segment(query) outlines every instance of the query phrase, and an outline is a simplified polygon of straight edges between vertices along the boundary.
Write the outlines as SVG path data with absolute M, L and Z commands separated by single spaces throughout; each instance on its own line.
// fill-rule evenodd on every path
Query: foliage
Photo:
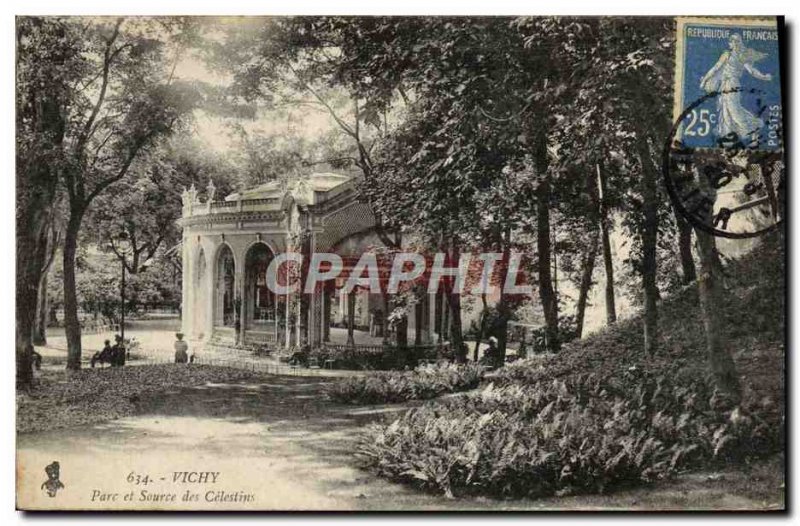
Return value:
M 104 318 L 114 324 L 120 322 L 121 292 L 121 265 L 116 259 L 112 259 L 107 255 L 93 253 L 82 256 L 79 260 L 76 276 L 78 305 L 85 313 Z M 126 314 L 130 315 L 147 306 L 162 306 L 169 305 L 177 307 L 180 303 L 181 285 L 177 268 L 166 258 L 156 258 L 154 263 L 144 272 L 126 276 Z M 48 280 L 48 291 L 51 309 L 60 310 L 63 305 L 62 265 L 56 265 L 52 272 L 53 279 Z
M 724 314 L 734 328 L 728 337 L 740 342 L 736 356 L 743 379 L 744 395 L 737 407 L 718 389 L 707 371 L 704 338 L 696 291 L 692 287 L 664 301 L 662 320 L 665 326 L 658 356 L 646 355 L 641 344 L 640 318 L 621 322 L 616 326 L 565 346 L 558 355 L 539 357 L 510 364 L 491 376 L 493 383 L 476 393 L 452 398 L 411 410 L 391 424 L 375 426 L 362 436 L 359 454 L 367 467 L 391 479 L 412 483 L 448 495 L 477 494 L 504 497 L 538 496 L 584 492 L 603 492 L 668 477 L 673 473 L 721 463 L 742 463 L 783 449 L 784 407 L 781 363 L 784 305 L 775 301 L 783 284 L 783 251 L 776 235 L 749 255 L 731 263 L 732 277 Z
M 701 380 L 683 381 L 662 373 L 658 375 L 641 374 L 621 375 L 611 382 L 594 375 L 578 375 L 566 381 L 556 380 L 529 385 L 513 384 L 496 389 L 492 383 L 482 391 L 414 409 L 387 426 L 375 426 L 362 438 L 358 453 L 367 465 L 388 478 L 414 483 L 449 496 L 474 493 L 499 497 L 533 497 L 603 491 L 664 478 L 678 470 L 697 466 L 699 462 L 737 460 L 769 454 L 779 448 L 781 437 L 773 423 L 759 416 L 757 406 L 752 413 L 739 407 L 731 411 L 718 411 L 713 407 L 714 395 Z
M 400 402 L 417 399 L 431 399 L 446 393 L 469 390 L 477 387 L 483 375 L 481 367 L 470 364 L 465 365 L 445 363 L 434 365 L 426 365 L 418 367 L 412 371 L 382 372 L 370 373 L 364 376 L 352 377 L 335 384 L 329 392 L 329 396 L 335 401 L 354 404 L 380 404 Z
M 95 200 L 94 206 L 87 212 L 81 242 L 95 244 L 99 249 L 112 251 L 120 261 L 124 261 L 128 272 L 135 274 L 141 271 L 156 258 L 168 257 L 176 251 L 164 254 L 180 242 L 180 230 L 177 224 L 182 212 L 181 191 L 193 184 L 202 191 L 211 179 L 216 184 L 218 195 L 226 195 L 235 187 L 236 181 L 231 163 L 222 157 L 206 151 L 198 143 L 183 136 L 175 136 L 159 145 L 142 157 L 141 161 L 132 167 L 130 175 L 114 185 L 114 191 L 99 195 Z M 114 244 L 124 231 L 130 246 L 125 254 L 117 250 Z
M 562 344 L 570 343 L 577 335 L 576 321 L 575 316 L 571 315 L 559 316 L 559 337 Z M 527 341 L 529 345 L 528 348 L 535 352 L 541 352 L 547 350 L 546 339 L 546 331 L 544 327 L 539 327 L 529 332 L 530 337 Z

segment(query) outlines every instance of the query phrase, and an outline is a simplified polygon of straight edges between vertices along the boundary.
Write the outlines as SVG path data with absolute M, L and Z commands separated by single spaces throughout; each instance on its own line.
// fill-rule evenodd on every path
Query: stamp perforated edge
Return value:
M 673 122 L 678 120 L 685 108 L 685 102 L 683 98 L 683 85 L 685 70 L 685 30 L 687 25 L 692 24 L 712 25 L 725 27 L 732 25 L 778 29 L 778 16 L 740 17 L 707 17 L 681 16 L 676 18 L 676 43 L 673 106 Z

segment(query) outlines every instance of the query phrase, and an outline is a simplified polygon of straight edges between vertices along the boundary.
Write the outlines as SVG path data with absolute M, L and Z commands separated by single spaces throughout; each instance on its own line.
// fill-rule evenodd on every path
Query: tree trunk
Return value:
M 592 285 L 592 276 L 598 249 L 599 241 L 597 232 L 593 232 L 589 247 L 582 264 L 582 271 L 577 304 L 576 321 L 576 337 L 581 339 L 582 335 L 586 307 L 588 302 L 588 295 Z
M 83 211 L 77 210 L 71 210 L 70 217 L 64 237 L 63 258 L 64 313 L 64 323 L 68 349 L 66 369 L 71 370 L 79 370 L 81 366 L 81 329 L 78 314 L 75 268 L 75 257 L 77 250 L 77 240 Z
M 481 292 L 482 309 L 479 326 L 473 353 L 473 361 L 477 363 L 480 357 L 479 355 L 479 351 L 482 339 L 485 332 L 485 328 L 488 311 L 488 309 L 485 292 Z
M 33 338 L 33 344 L 42 346 L 46 344 L 46 329 L 47 329 L 50 304 L 48 293 L 48 273 L 55 257 L 59 242 L 60 236 L 55 226 L 53 217 L 51 217 L 48 230 L 48 241 L 46 253 L 46 259 L 41 272 L 41 276 L 38 288 L 37 308 Z
M 638 153 L 640 160 L 642 183 L 643 215 L 642 226 L 642 274 L 644 297 L 644 340 L 645 352 L 652 355 L 656 353 L 658 345 L 658 308 L 657 303 L 659 295 L 656 278 L 657 274 L 657 253 L 658 219 L 657 214 L 658 206 L 657 183 L 655 170 L 650 155 L 650 149 L 645 135 L 641 134 L 637 142 Z
M 547 148 L 547 132 L 544 123 L 536 135 L 533 155 L 536 175 L 540 181 L 536 191 L 537 204 L 536 209 L 539 293 L 545 319 L 545 330 L 548 350 L 555 352 L 559 349 L 558 322 L 558 310 L 557 299 L 553 286 L 551 268 L 551 237 L 550 218 L 551 182 L 548 172 L 549 164 Z
M 496 362 L 492 364 L 496 367 L 500 367 L 504 365 L 507 352 L 508 334 L 508 324 L 511 314 L 511 310 L 509 304 L 509 299 L 507 295 L 501 292 L 500 298 L 497 304 L 497 311 L 498 315 L 496 324 L 497 350 Z
M 450 306 L 450 342 L 457 362 L 462 363 L 466 362 L 467 356 L 467 348 L 463 339 L 463 329 L 461 319 L 461 298 L 457 291 L 450 295 L 449 308 Z
M 423 315 L 423 306 L 422 302 L 424 299 L 418 298 L 414 306 L 415 324 L 414 345 L 418 346 L 422 345 Z
M 607 189 L 605 177 L 599 163 L 597 166 L 598 185 L 600 190 L 599 203 L 599 207 L 602 249 L 606 280 L 605 287 L 605 302 L 607 318 L 607 324 L 612 326 L 616 321 L 615 295 L 614 286 L 614 272 L 610 241 L 608 212 L 606 203 Z
M 30 208 L 21 210 L 18 202 L 16 242 L 16 275 L 15 312 L 16 324 L 15 345 L 17 386 L 21 388 L 30 387 L 33 379 L 33 346 L 32 339 L 37 307 L 38 286 L 45 257 L 47 222 L 47 208 L 36 210 L 33 203 L 26 203 Z
M 697 280 L 696 269 L 692 252 L 692 225 L 673 207 L 673 211 L 676 220 L 678 231 L 679 255 L 682 272 L 682 282 L 685 286 Z
M 19 388 L 29 388 L 33 380 L 33 350 L 32 339 L 39 286 L 46 256 L 49 227 L 57 194 L 60 165 L 57 158 L 62 146 L 66 125 L 64 110 L 67 92 L 59 82 L 44 83 L 27 81 L 23 68 L 18 68 L 18 93 L 16 118 L 18 134 L 16 154 L 16 218 L 15 332 L 16 381 Z M 56 35 L 66 38 L 66 25 L 56 24 L 51 27 L 44 27 L 44 19 L 33 19 L 32 24 L 38 29 L 54 31 Z M 18 45 L 18 61 L 34 68 L 39 51 L 28 52 Z M 69 45 L 63 49 L 47 50 L 50 59 L 56 62 L 67 59 Z M 36 141 L 36 146 L 24 141 L 23 133 L 32 133 Z M 27 37 L 22 25 L 17 25 L 17 41 Z
M 711 372 L 718 387 L 730 397 L 734 405 L 738 404 L 741 394 L 740 386 L 734 362 L 723 333 L 722 304 L 720 281 L 718 266 L 714 263 L 716 251 L 715 240 L 712 236 L 697 229 L 696 234 L 700 265 L 700 274 L 698 285 L 702 319 L 706 334 L 707 354 Z
M 551 261 L 550 220 L 549 214 L 550 186 L 549 180 L 545 178 L 541 181 L 537 190 L 537 241 L 539 288 L 539 295 L 545 318 L 545 330 L 548 350 L 555 352 L 559 349 L 557 301 L 552 282 Z
M 47 284 L 48 280 L 47 271 L 45 271 L 40 282 L 38 291 L 37 304 L 35 323 L 32 339 L 33 345 L 39 346 L 43 346 L 47 344 L 46 335 L 46 331 L 49 309 L 49 304 L 47 290 Z

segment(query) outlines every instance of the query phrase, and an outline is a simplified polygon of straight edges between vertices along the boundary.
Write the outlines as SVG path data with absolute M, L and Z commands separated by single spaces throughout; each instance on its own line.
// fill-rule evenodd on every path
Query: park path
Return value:
M 357 468 L 353 454 L 358 429 L 372 421 L 396 415 L 404 406 L 352 407 L 332 404 L 322 397 L 323 387 L 332 379 L 275 376 L 262 383 L 222 384 L 169 392 L 140 401 L 140 415 L 82 428 L 18 435 L 18 453 L 18 471 L 18 505 L 27 509 L 53 505 L 84 509 L 129 509 L 133 506 L 120 499 L 132 490 L 136 500 L 164 493 L 175 493 L 179 502 L 134 502 L 136 508 L 165 509 L 353 510 L 560 509 L 703 508 L 753 508 L 772 504 L 729 492 L 733 478 L 742 474 L 726 474 L 713 479 L 690 477 L 681 482 L 603 496 L 589 496 L 501 502 L 482 499 L 449 500 L 385 481 Z M 57 459 L 61 464 L 61 479 L 66 487 L 54 498 L 48 498 L 39 488 L 45 477 L 44 466 Z M 216 484 L 173 483 L 173 472 L 210 471 L 219 472 Z M 218 491 L 255 495 L 252 503 L 222 503 L 205 501 L 210 490 L 212 498 Z M 150 485 L 135 485 L 126 479 L 129 474 L 150 475 Z M 188 504 L 180 500 L 186 494 L 196 494 L 199 500 Z M 109 499 L 117 493 L 116 501 L 101 501 L 95 490 Z

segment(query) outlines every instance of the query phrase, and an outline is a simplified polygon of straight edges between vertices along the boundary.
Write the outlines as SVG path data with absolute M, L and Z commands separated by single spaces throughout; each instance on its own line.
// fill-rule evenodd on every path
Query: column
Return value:
M 294 309 L 295 331 L 294 341 L 296 346 L 300 346 L 302 344 L 301 337 L 301 311 L 302 307 L 301 294 L 299 292 L 295 294 Z
M 442 328 L 444 320 L 444 294 L 440 293 L 434 296 L 435 306 L 435 319 L 434 323 L 435 331 L 437 334 L 437 344 L 443 343 L 443 335 Z
M 351 346 L 355 345 L 354 338 L 355 310 L 356 290 L 354 289 L 347 294 L 347 345 Z
M 424 318 L 423 307 L 424 298 L 420 298 L 415 304 L 414 308 L 415 334 L 414 345 L 418 346 L 422 345 L 422 341 L 423 321 Z
M 193 264 L 191 260 L 191 252 L 188 240 L 188 235 L 184 235 L 182 241 L 182 286 L 181 309 L 181 329 L 188 339 L 193 334 L 193 327 L 194 305 L 192 291 L 193 274 L 192 270 Z
M 284 348 L 288 351 L 291 345 L 290 321 L 291 317 L 291 310 L 290 299 L 291 295 L 287 293 L 284 298 L 285 299 L 284 304 L 285 309 L 284 318 L 285 318 L 284 325 L 284 331 L 285 339 Z
M 204 286 L 205 290 L 204 298 L 203 327 L 204 340 L 207 341 L 211 339 L 213 335 L 214 319 L 214 310 L 216 298 L 216 292 L 215 288 L 216 280 L 216 263 L 212 258 L 209 262 L 209 255 L 212 255 L 216 252 L 209 247 L 204 247 L 204 251 L 206 259 Z
M 447 295 L 443 293 L 442 296 L 442 310 L 443 308 L 442 317 L 442 337 L 443 341 L 447 341 L 449 339 L 450 317 L 450 307 Z
M 317 346 L 321 340 L 320 320 L 321 316 L 320 302 L 323 289 L 321 284 L 317 284 L 311 294 L 306 295 L 307 312 L 306 313 L 306 342 L 312 346 Z M 312 233 L 308 241 L 304 256 L 305 265 L 309 265 L 311 257 L 315 250 L 316 244 L 316 234 Z
M 422 305 L 423 311 L 423 318 L 422 345 L 430 345 L 434 343 L 432 334 L 433 334 L 432 328 L 435 327 L 435 310 L 432 306 L 432 301 L 434 301 L 435 297 L 425 291 Z
M 322 338 L 323 342 L 330 342 L 331 306 L 333 298 L 333 294 L 335 294 L 335 289 L 332 285 L 332 282 L 326 282 L 324 290 L 323 299 L 322 332 Z
M 234 324 L 235 334 L 234 338 L 236 344 L 244 344 L 245 322 L 245 318 L 244 314 L 245 310 L 244 304 L 245 298 L 245 286 L 244 271 L 239 267 L 243 266 L 243 261 L 235 268 L 234 277 Z M 238 324 L 238 329 L 236 328 Z

